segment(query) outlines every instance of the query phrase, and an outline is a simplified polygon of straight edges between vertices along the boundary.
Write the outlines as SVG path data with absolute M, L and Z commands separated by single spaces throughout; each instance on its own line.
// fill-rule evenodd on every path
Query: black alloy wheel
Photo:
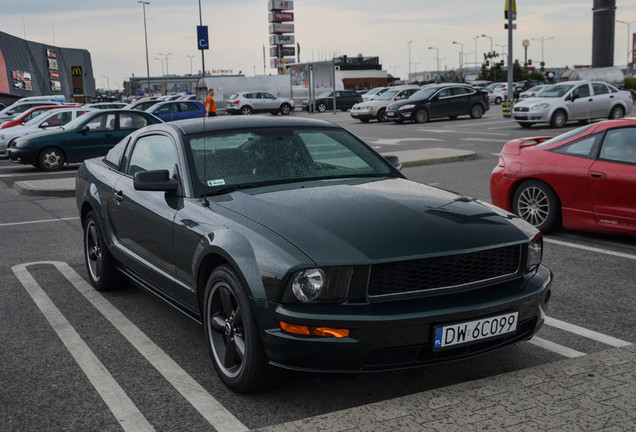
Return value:
M 378 122 L 386 122 L 387 120 L 386 113 L 386 109 L 382 108 L 380 109 L 379 109 L 377 114 L 376 117 L 376 118 Z
M 321 102 L 317 106 L 317 111 L 321 113 L 322 113 L 326 112 L 327 108 L 326 104 Z
M 204 302 L 204 324 L 207 343 L 214 366 L 219 376 L 225 385 L 236 392 L 245 393 L 257 390 L 268 382 L 267 377 L 271 375 L 264 350 L 261 343 L 255 319 L 246 293 L 241 282 L 236 274 L 229 266 L 224 265 L 215 269 L 209 277 L 206 287 Z
M 282 115 L 288 115 L 292 113 L 292 109 L 290 104 L 286 103 L 283 103 L 280 108 L 280 110 L 279 110 Z
M 125 277 L 117 270 L 114 259 L 111 255 L 107 248 L 98 222 L 96 212 L 90 211 L 85 218 L 83 223 L 84 239 L 84 251 L 85 261 L 91 285 L 98 291 L 107 291 L 123 287 L 125 284 Z
M 483 107 L 479 104 L 475 104 L 471 107 L 470 116 L 470 117 L 474 119 L 478 119 L 482 117 L 484 112 L 484 111 Z

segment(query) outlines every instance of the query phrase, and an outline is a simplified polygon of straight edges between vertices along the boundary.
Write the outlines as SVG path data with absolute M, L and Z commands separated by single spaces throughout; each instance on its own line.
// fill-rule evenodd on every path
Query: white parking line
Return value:
M 571 358 L 581 357 L 586 355 L 585 353 L 563 346 L 535 336 L 528 342 L 532 344 L 553 352 L 557 353 L 566 357 Z
M 81 219 L 78 217 L 69 217 L 67 218 L 48 219 L 44 220 L 24 221 L 18 222 L 4 223 L 0 223 L 0 227 L 10 226 L 25 225 L 30 224 L 45 223 L 56 222 Z
M 49 264 L 47 263 L 31 263 L 13 266 L 12 270 L 34 301 L 58 336 L 62 341 L 96 390 L 100 395 L 124 430 L 133 432 L 138 431 L 155 431 L 151 425 L 116 381 L 54 304 L 27 270 L 27 266 L 35 264 Z
M 78 274 L 67 264 L 62 262 L 39 262 L 16 266 L 22 268 L 30 265 L 43 264 L 54 265 L 85 298 L 124 336 L 139 353 L 143 355 L 186 400 L 219 432 L 244 431 L 249 430 L 229 412 L 159 347 L 109 302 L 95 290 Z
M 628 259 L 636 260 L 636 255 L 619 252 L 588 246 L 552 239 L 544 237 L 544 242 L 580 249 L 593 252 L 605 254 Z
M 631 345 L 631 343 L 581 327 L 549 317 L 545 317 L 545 324 L 572 333 L 615 347 L 623 347 Z

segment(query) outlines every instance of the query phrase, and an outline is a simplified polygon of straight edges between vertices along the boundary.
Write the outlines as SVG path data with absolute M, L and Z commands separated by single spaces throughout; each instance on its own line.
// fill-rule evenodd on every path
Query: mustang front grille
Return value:
M 461 287 L 514 277 L 519 272 L 522 246 L 515 245 L 469 253 L 398 262 L 379 264 L 372 266 L 367 291 L 369 297 L 381 300 L 386 297 L 392 298 L 412 295 L 418 293 L 425 295 L 429 292 L 444 289 Z

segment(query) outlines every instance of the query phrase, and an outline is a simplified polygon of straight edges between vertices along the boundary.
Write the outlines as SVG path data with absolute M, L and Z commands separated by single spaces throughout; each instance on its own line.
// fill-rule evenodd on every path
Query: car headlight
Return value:
M 533 106 L 532 106 L 531 110 L 541 110 L 549 108 L 550 105 L 547 103 L 540 103 Z
M 29 142 L 28 140 L 22 140 L 18 141 L 15 141 L 14 144 L 15 144 L 14 147 L 17 148 L 24 148 L 28 146 Z
M 0 140 L 4 140 L 5 138 L 6 137 L 2 134 L 0 134 Z
M 542 259 L 543 243 L 542 233 L 538 233 L 530 242 L 527 249 L 526 270 L 528 272 L 534 271 L 541 263 Z
M 300 270 L 294 273 L 290 279 L 283 295 L 282 302 L 289 303 L 336 302 L 343 302 L 347 297 L 350 282 L 353 271 L 353 267 L 332 267 L 330 268 L 313 268 Z
M 362 106 L 358 108 L 361 110 L 369 111 L 373 108 L 370 106 Z
M 399 107 L 398 110 L 404 110 L 413 109 L 415 106 L 415 104 L 407 104 Z

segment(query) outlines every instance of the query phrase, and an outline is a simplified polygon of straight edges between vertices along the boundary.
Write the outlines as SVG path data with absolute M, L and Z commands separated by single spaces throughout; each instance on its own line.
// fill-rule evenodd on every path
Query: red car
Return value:
M 515 139 L 506 143 L 501 151 L 498 165 L 491 174 L 490 188 L 492 203 L 518 215 L 542 231 L 547 232 L 560 225 L 566 229 L 607 232 L 636 235 L 636 118 L 604 121 L 581 127 L 556 137 L 539 137 Z
M 51 109 L 64 108 L 74 107 L 76 105 L 65 105 L 62 104 L 58 105 L 53 105 L 37 106 L 29 109 L 25 111 L 21 114 L 10 120 L 0 123 L 0 129 L 4 129 L 22 124 L 43 113 Z

